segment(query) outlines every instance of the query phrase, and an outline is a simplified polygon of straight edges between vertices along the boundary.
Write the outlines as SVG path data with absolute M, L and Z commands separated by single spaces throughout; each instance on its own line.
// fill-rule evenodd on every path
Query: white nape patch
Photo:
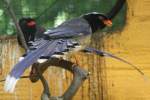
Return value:
M 84 14 L 86 15 L 95 14 L 100 14 L 97 12 L 93 12 L 89 13 Z
M 25 57 L 21 57 L 20 56 L 19 61 L 22 61 L 24 58 Z
M 38 59 L 37 62 L 39 63 L 43 63 L 47 61 L 49 59 Z
M 97 12 L 92 12 L 92 14 L 100 14 Z
M 11 93 L 13 93 L 17 82 L 19 80 L 14 77 L 9 75 L 6 77 L 6 80 L 4 86 L 4 91 Z

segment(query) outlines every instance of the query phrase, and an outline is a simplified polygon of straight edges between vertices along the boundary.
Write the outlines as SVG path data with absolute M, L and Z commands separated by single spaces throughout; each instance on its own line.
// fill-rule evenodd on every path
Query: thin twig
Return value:
M 21 76 L 20 78 L 22 79 L 31 77 L 29 76 Z M 3 79 L 1 80 L 0 81 L 1 82 L 3 82 L 7 79 Z
M 13 21 L 13 22 L 15 25 L 17 32 L 17 33 L 21 39 L 21 42 L 23 46 L 25 49 L 26 50 L 28 50 L 28 47 L 25 41 L 25 39 L 22 31 L 21 30 L 21 29 L 17 21 L 17 19 L 13 10 L 10 4 L 10 0 L 3 0 L 5 4 L 7 10 L 9 14 Z

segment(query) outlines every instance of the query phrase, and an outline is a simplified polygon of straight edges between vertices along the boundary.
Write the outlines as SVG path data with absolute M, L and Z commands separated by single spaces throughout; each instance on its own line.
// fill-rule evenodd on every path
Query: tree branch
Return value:
M 25 39 L 22 31 L 21 30 L 21 29 L 17 21 L 17 19 L 13 10 L 11 7 L 10 2 L 10 0 L 3 0 L 5 4 L 7 10 L 9 14 L 13 21 L 13 22 L 15 25 L 17 32 L 17 33 L 21 39 L 21 42 L 23 46 L 25 49 L 26 50 L 28 50 L 28 47 L 25 41 Z
M 85 79 L 87 79 L 89 73 L 83 69 L 82 69 L 80 67 L 69 61 L 66 61 L 66 60 L 61 60 L 57 58 L 51 58 L 50 60 L 47 61 L 48 61 L 42 64 L 35 64 L 32 67 L 34 67 L 39 70 L 36 71 L 37 72 L 36 75 L 32 75 L 32 76 L 30 76 L 30 79 L 32 82 L 35 82 L 40 79 L 43 85 L 43 88 L 44 88 L 43 92 L 41 97 L 41 100 L 62 100 L 63 99 L 63 100 L 71 100 L 79 88 L 81 86 Z M 49 92 L 49 87 L 48 87 L 47 81 L 45 80 L 44 77 L 42 76 L 42 74 L 49 66 L 56 66 L 56 67 L 59 67 L 65 69 L 69 71 L 73 74 L 73 79 L 70 86 L 68 88 L 64 93 L 62 96 L 57 96 L 57 97 L 54 97 L 50 95 L 50 92 Z M 37 71 L 39 71 L 38 73 Z M 30 74 L 31 75 L 31 74 Z M 50 96 L 50 97 L 49 97 Z M 49 99 L 48 99 L 49 98 Z
M 106 15 L 111 19 L 113 19 L 118 13 L 122 8 L 126 1 L 127 0 L 117 0 L 115 5 L 113 7 Z

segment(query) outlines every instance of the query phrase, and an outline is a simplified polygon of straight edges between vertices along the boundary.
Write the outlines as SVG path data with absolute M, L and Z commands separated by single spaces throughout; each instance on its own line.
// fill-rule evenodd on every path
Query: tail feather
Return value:
M 85 51 L 87 52 L 94 53 L 101 56 L 106 56 L 116 59 L 129 65 L 139 72 L 142 76 L 145 76 L 145 74 L 136 66 L 129 62 L 125 60 L 110 53 L 103 51 L 98 50 L 93 48 L 86 48 Z
M 16 84 L 18 80 L 24 72 L 25 70 L 26 69 L 31 65 L 37 61 L 39 57 L 43 54 L 44 51 L 45 53 L 49 46 L 53 47 L 48 51 L 53 51 L 54 47 L 55 48 L 57 41 L 51 41 L 53 42 L 49 41 L 46 41 L 48 42 L 44 42 L 46 43 L 44 44 L 37 49 L 28 53 L 26 57 L 25 55 L 25 58 L 19 62 L 19 63 L 15 65 L 13 69 L 12 69 L 10 73 L 7 77 L 5 83 L 4 89 L 7 93 L 8 92 L 12 93 L 14 91 L 15 87 Z
M 14 78 L 19 78 L 22 74 L 24 71 L 24 70 L 37 61 L 37 60 L 43 53 L 44 52 L 45 52 L 49 45 L 49 43 L 52 43 L 50 42 L 46 42 L 48 43 L 44 43 L 46 44 L 42 46 L 34 51 L 29 52 L 29 53 L 24 59 L 14 66 L 14 67 L 10 73 L 10 75 L 16 77 Z
M 15 77 L 8 75 L 6 78 L 5 85 L 4 86 L 4 90 L 7 92 L 12 93 L 14 91 L 16 83 L 17 83 L 18 79 L 15 78 Z
M 114 58 L 123 62 L 129 65 L 130 65 L 135 69 L 142 75 L 144 75 L 144 74 L 138 67 L 127 61 L 119 57 L 113 55 L 109 53 L 103 51 L 104 55 L 104 56 L 108 56 Z

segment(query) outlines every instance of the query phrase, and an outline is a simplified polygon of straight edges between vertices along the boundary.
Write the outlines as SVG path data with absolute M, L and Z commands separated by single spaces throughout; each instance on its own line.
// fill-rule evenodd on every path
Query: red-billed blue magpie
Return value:
M 47 30 L 42 37 L 33 41 L 28 42 L 29 46 L 29 50 L 24 55 L 24 59 L 15 65 L 9 74 L 6 79 L 5 86 L 4 85 L 5 90 L 9 92 L 13 92 L 14 89 L 17 81 L 27 68 L 34 63 L 38 61 L 38 59 L 50 59 L 53 55 L 60 54 L 64 54 L 70 52 L 78 51 L 83 49 L 89 44 L 91 35 L 96 31 L 101 28 L 106 26 L 106 25 L 110 26 L 112 24 L 110 19 L 106 16 L 102 14 L 94 12 L 92 13 L 86 14 L 77 18 L 72 19 L 67 21 L 63 23 L 57 27 Z M 36 24 L 35 23 L 31 21 L 31 23 L 27 23 L 27 26 L 31 26 Z M 31 34 L 31 38 L 28 39 L 28 41 L 33 38 Z
M 99 13 L 93 12 L 94 13 L 90 13 L 80 16 L 80 17 L 69 20 L 63 23 L 57 27 L 48 30 L 40 37 L 42 38 L 35 39 L 35 40 L 31 38 L 28 39 L 29 43 L 28 41 L 29 50 L 23 55 L 24 59 L 23 59 L 13 67 L 13 68 L 7 77 L 5 83 L 4 89 L 8 92 L 13 92 L 16 84 L 18 80 L 27 68 L 34 63 L 38 62 L 40 58 L 41 59 L 49 59 L 57 55 L 66 55 L 69 53 L 81 50 L 84 50 L 88 52 L 93 52 L 100 55 L 106 56 L 110 56 L 117 59 L 122 61 L 131 65 L 131 64 L 123 60 L 105 52 L 98 51 L 94 49 L 86 48 L 90 42 L 90 39 L 91 35 L 99 29 L 101 29 L 105 27 L 106 26 L 110 26 L 113 24 L 112 23 L 111 19 L 104 15 Z M 35 24 L 31 20 L 31 23 L 27 23 L 27 26 L 31 26 Z M 140 70 L 135 67 L 137 66 L 132 66 L 135 68 L 143 75 L 143 74 Z

